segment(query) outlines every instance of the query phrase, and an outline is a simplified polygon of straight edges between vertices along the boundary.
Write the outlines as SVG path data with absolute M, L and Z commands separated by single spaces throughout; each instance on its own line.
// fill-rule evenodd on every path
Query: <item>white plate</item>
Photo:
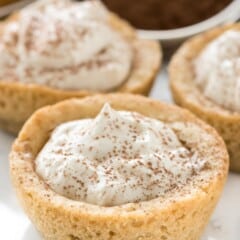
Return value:
M 14 138 L 0 130 L 0 205 L 0 239 L 7 240 L 40 240 L 40 237 L 28 219 L 22 211 L 18 203 L 11 186 L 8 167 L 8 156 L 12 142 L 13 142 Z M 240 240 L 240 174 L 230 174 L 222 197 L 208 226 L 202 240 Z M 152 91 L 151 96 L 154 98 L 169 102 L 171 102 L 171 98 L 169 93 L 167 80 L 165 71 L 159 77 Z

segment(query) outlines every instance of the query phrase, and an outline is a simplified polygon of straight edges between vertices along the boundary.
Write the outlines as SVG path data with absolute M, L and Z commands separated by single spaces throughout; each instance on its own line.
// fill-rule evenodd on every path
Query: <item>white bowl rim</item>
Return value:
M 189 26 L 181 28 L 170 30 L 147 30 L 139 29 L 138 32 L 143 38 L 153 39 L 160 40 L 174 40 L 186 38 L 202 32 L 212 28 L 221 24 L 234 22 L 238 19 L 240 18 L 240 0 L 233 0 L 228 6 L 221 11 L 210 18 L 207 19 L 199 23 Z

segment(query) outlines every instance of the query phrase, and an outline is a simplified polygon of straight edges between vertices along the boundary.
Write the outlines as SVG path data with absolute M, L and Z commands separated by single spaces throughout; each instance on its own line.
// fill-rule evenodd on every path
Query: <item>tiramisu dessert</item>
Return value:
M 215 130 L 204 123 L 188 112 L 177 107 L 165 104 L 139 96 L 116 94 L 114 95 L 102 95 L 79 100 L 75 99 L 62 102 L 56 105 L 44 108 L 38 111 L 28 120 L 14 144 L 10 156 L 10 168 L 12 180 L 22 205 L 24 209 L 45 240 L 107 239 L 126 240 L 146 239 L 157 240 L 161 239 L 170 240 L 188 239 L 193 240 L 199 239 L 205 227 L 221 193 L 228 171 L 228 156 L 224 143 Z
M 173 58 L 170 68 L 170 76 L 173 95 L 176 102 L 180 105 L 189 109 L 215 127 L 225 140 L 230 155 L 231 163 L 231 169 L 235 171 L 240 171 L 240 80 L 239 76 L 240 72 L 240 25 L 236 24 L 218 28 L 193 38 L 183 45 Z
M 0 56 L 0 125 L 13 132 L 17 132 L 24 122 L 34 110 L 44 105 L 54 103 L 60 100 L 72 97 L 83 97 L 98 92 L 109 92 L 118 91 L 145 94 L 149 91 L 160 66 L 161 54 L 158 43 L 154 41 L 138 39 L 134 29 L 124 21 L 108 11 L 99 1 L 74 2 L 70 0 L 40 0 L 21 10 L 2 23 L 0 29 Z

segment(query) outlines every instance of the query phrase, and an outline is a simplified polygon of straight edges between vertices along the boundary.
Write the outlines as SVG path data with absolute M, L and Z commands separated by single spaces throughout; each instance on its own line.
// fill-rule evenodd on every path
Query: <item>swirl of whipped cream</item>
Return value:
M 108 104 L 106 104 L 95 119 L 87 119 L 68 122 L 60 125 L 53 132 L 49 140 L 40 152 L 35 161 L 36 171 L 54 191 L 68 198 L 104 206 L 113 206 L 127 203 L 143 201 L 153 199 L 157 197 L 162 196 L 173 189 L 182 187 L 192 176 L 192 174 L 200 171 L 203 164 L 196 154 L 192 152 L 182 145 L 177 136 L 170 126 L 162 122 L 155 119 L 149 118 L 134 112 L 118 111 L 113 110 Z
M 202 90 L 205 96 L 214 102 L 225 108 L 229 110 L 236 111 L 240 112 L 240 32 L 231 30 L 229 30 L 213 41 L 205 48 L 196 60 L 194 64 L 195 71 L 196 77 L 196 82 Z
M 76 3 L 66 0 L 40 0 L 21 11 L 18 21 L 7 25 L 4 31 L 2 42 L 0 39 L 0 79 L 20 81 L 20 82 L 41 84 L 56 88 L 65 89 L 81 89 L 101 91 L 110 90 L 119 86 L 126 80 L 130 71 L 132 62 L 132 49 L 127 40 L 112 28 L 108 23 L 108 12 L 99 1 L 91 1 Z

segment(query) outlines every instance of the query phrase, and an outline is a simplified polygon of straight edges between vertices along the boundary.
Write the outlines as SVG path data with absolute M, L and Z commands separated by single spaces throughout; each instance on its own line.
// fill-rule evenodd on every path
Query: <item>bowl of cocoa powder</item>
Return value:
M 235 22 L 240 16 L 240 0 L 203 0 L 199 1 L 195 0 L 102 0 L 107 7 L 121 16 L 131 23 L 135 27 L 139 29 L 139 33 L 143 38 L 160 40 L 165 48 L 171 48 L 178 45 L 187 38 L 222 24 L 226 24 L 231 22 Z

